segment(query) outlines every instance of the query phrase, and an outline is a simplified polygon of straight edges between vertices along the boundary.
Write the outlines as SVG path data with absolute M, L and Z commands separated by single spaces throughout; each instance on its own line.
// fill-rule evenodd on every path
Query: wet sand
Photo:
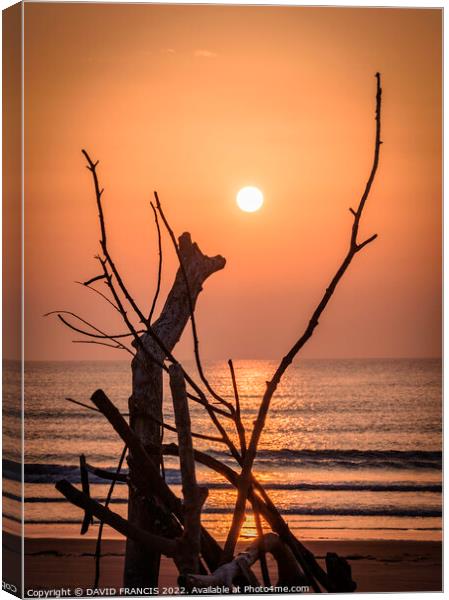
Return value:
M 335 552 L 348 559 L 352 568 L 353 578 L 358 584 L 357 591 L 364 592 L 442 591 L 442 546 L 440 542 L 408 541 L 317 541 L 304 542 L 322 563 L 327 552 Z M 26 589 L 43 589 L 80 588 L 86 590 L 92 587 L 94 574 L 94 557 L 95 539 L 40 539 L 28 538 L 25 542 L 25 557 Z M 103 540 L 103 558 L 101 564 L 100 587 L 120 590 L 124 556 L 124 540 Z M 173 561 L 163 558 L 162 563 L 159 588 L 176 586 L 177 574 Z M 19 549 L 18 538 L 5 533 L 5 552 L 13 559 Z M 273 583 L 275 583 L 275 573 L 273 572 Z

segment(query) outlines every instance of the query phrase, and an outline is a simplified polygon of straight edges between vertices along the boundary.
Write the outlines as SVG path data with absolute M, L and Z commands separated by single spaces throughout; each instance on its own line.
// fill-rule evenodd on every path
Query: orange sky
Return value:
M 112 253 L 133 293 L 146 311 L 151 302 L 157 266 L 156 239 L 148 202 L 156 188 L 176 233 L 188 230 L 206 253 L 225 255 L 228 266 L 207 282 L 197 307 L 202 353 L 207 358 L 279 358 L 297 338 L 346 250 L 352 219 L 347 207 L 357 205 L 371 166 L 374 129 L 375 71 L 382 71 L 384 94 L 382 156 L 378 175 L 364 217 L 361 236 L 377 232 L 380 238 L 357 256 L 302 356 L 324 357 L 439 356 L 441 343 L 441 10 L 264 7 L 53 4 L 25 4 L 25 52 L 26 356 L 30 359 L 127 358 L 116 351 L 70 344 L 74 336 L 55 320 L 41 318 L 51 309 L 72 309 L 117 333 L 118 320 L 99 299 L 71 282 L 98 274 L 92 257 L 98 250 L 99 233 L 91 182 L 80 152 L 84 146 L 100 163 L 99 174 L 105 188 L 104 203 Z M 264 190 L 265 204 L 257 214 L 241 213 L 234 201 L 239 187 L 253 184 Z M 165 241 L 164 290 L 171 284 L 176 263 L 170 245 Z M 187 336 L 175 353 L 182 358 L 190 355 L 191 339 Z

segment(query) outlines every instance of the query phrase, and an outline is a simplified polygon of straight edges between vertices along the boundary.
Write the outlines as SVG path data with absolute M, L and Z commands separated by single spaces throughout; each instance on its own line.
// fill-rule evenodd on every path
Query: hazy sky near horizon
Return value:
M 225 255 L 227 267 L 207 280 L 198 303 L 197 318 L 204 358 L 280 358 L 300 334 L 347 249 L 352 221 L 348 208 L 358 204 L 371 167 L 374 137 L 375 71 L 381 71 L 383 87 L 382 150 L 379 170 L 362 222 L 361 239 L 376 232 L 380 238 L 357 255 L 302 356 L 315 357 L 364 357 L 439 356 L 441 352 L 441 68 L 441 9 L 398 9 L 76 4 L 25 3 L 25 255 L 26 357 L 30 359 L 78 359 L 127 358 L 116 350 L 70 343 L 80 338 L 43 313 L 56 309 L 73 310 L 108 331 L 125 330 L 111 308 L 90 292 L 73 283 L 99 273 L 93 257 L 98 251 L 99 230 L 91 180 L 80 151 L 85 147 L 98 160 L 111 252 L 133 294 L 146 313 L 152 301 L 157 269 L 156 233 L 148 202 L 156 188 L 176 234 L 189 231 L 205 253 Z M 265 205 L 253 214 L 241 212 L 234 201 L 238 189 L 254 184 L 264 192 Z M 162 300 L 173 281 L 177 261 L 165 235 Z M 189 329 L 175 354 L 182 358 L 192 355 Z

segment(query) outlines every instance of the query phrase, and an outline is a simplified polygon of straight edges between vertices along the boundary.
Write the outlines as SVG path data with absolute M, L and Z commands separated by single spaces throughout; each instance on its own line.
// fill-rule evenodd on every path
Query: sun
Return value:
M 252 186 L 247 186 L 239 190 L 237 194 L 236 199 L 237 204 L 242 211 L 249 212 L 254 212 L 258 210 L 262 207 L 264 200 L 263 194 L 259 188 Z

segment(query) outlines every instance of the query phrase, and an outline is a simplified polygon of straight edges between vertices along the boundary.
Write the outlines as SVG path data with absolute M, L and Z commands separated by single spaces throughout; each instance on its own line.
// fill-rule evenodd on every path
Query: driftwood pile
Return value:
M 132 355 L 132 394 L 129 400 L 129 415 L 123 415 L 101 389 L 91 396 L 91 405 L 75 400 L 71 401 L 101 413 L 123 442 L 124 448 L 115 472 L 105 471 L 89 464 L 83 455 L 80 459 L 82 491 L 63 479 L 55 487 L 72 503 L 84 511 L 81 533 L 85 533 L 95 517 L 100 523 L 96 554 L 95 588 L 99 583 L 103 523 L 108 525 L 127 538 L 124 584 L 127 588 L 157 587 L 161 554 L 173 559 L 179 571 L 179 583 L 188 593 L 204 590 L 232 591 L 235 585 L 242 591 L 274 586 L 286 590 L 301 589 L 317 592 L 353 592 L 356 588 L 348 561 L 330 552 L 321 566 L 311 552 L 297 539 L 253 472 L 258 446 L 272 398 L 285 371 L 313 333 L 334 291 L 356 254 L 378 236 L 374 235 L 358 242 L 359 223 L 378 167 L 380 147 L 381 95 L 380 73 L 376 73 L 376 129 L 373 164 L 363 195 L 356 209 L 350 208 L 353 220 L 348 250 L 303 333 L 282 360 L 265 389 L 251 433 L 245 431 L 233 363 L 229 360 L 230 378 L 234 392 L 234 403 L 222 398 L 209 383 L 201 363 L 195 316 L 196 300 L 207 278 L 225 266 L 225 258 L 205 256 L 187 232 L 176 239 L 155 192 L 155 204 L 151 203 L 158 235 L 159 265 L 156 290 L 148 316 L 143 313 L 131 295 L 109 252 L 102 200 L 103 193 L 97 175 L 98 162 L 93 162 L 87 152 L 83 151 L 93 181 L 101 231 L 101 255 L 97 257 L 100 273 L 81 284 L 102 297 L 119 313 L 126 328 L 126 333 L 109 334 L 72 312 L 55 311 L 59 318 L 67 327 L 87 337 L 86 342 L 100 344 L 126 351 Z M 209 491 L 197 484 L 195 468 L 197 462 L 215 471 L 236 488 L 237 498 L 230 529 L 223 548 L 201 524 L 201 511 Z M 174 282 L 158 319 L 152 322 L 160 290 L 162 266 L 161 220 L 176 250 L 179 266 Z M 192 328 L 196 363 L 201 382 L 197 383 L 176 359 L 172 352 L 189 320 Z M 182 500 L 175 495 L 164 479 L 163 455 L 179 457 L 182 485 Z M 235 469 L 194 448 L 195 437 L 221 443 L 235 460 Z M 248 506 L 253 509 L 258 535 L 244 553 L 235 554 L 236 546 Z M 208 414 L 216 431 L 216 436 L 193 431 L 189 412 L 189 402 L 199 403 Z M 129 488 L 128 518 L 124 519 L 108 507 L 117 481 L 126 482 Z M 90 496 L 89 472 L 112 483 L 104 506 Z M 163 412 L 163 373 L 168 374 L 176 425 L 165 424 Z M 178 433 L 178 444 L 162 444 L 162 433 L 165 428 Z M 277 564 L 277 581 L 272 583 L 266 560 L 268 552 Z M 259 582 L 251 567 L 260 560 L 263 582 Z M 129 476 L 120 472 L 126 457 L 129 467 Z M 99 283 L 106 284 L 106 294 L 95 287 Z

